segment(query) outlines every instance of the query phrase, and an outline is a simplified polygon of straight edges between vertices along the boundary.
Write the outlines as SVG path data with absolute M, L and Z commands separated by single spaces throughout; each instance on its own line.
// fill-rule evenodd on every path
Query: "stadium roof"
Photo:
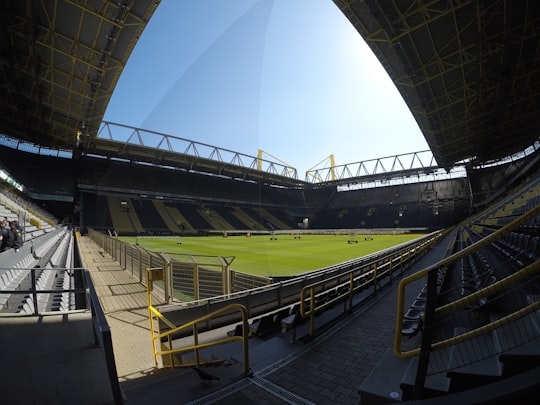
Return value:
M 44 146 L 70 150 L 76 145 L 77 134 L 95 136 L 98 130 L 114 88 L 131 52 L 160 1 L 152 0 L 128 0 L 118 1 L 84 0 L 73 1 L 65 0 L 2 0 L 0 4 L 0 117 L 0 133 Z
M 456 162 L 467 159 L 482 163 L 499 159 L 523 150 L 539 139 L 540 122 L 540 2 L 529 0 L 518 1 L 500 0 L 483 1 L 461 0 L 430 1 L 426 0 L 333 0 L 361 35 L 382 63 L 414 115 L 439 165 L 448 169 Z
M 458 0 L 422 1 L 334 0 L 378 57 L 397 86 L 416 119 L 439 165 L 448 169 L 455 163 L 464 159 L 473 159 L 479 163 L 500 159 L 526 148 L 538 140 L 540 121 L 540 61 L 536 57 L 540 49 L 540 2 L 495 0 L 487 2 Z M 77 134 L 95 138 L 116 83 L 138 39 L 159 3 L 159 0 L 79 0 L 5 0 L 0 3 L 0 133 L 42 146 L 72 150 L 77 143 Z

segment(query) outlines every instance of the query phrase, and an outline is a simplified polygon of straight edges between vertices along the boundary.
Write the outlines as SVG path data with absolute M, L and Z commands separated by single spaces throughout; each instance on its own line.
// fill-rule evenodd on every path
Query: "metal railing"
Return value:
M 74 308 L 64 308 L 52 309 L 51 306 L 52 299 L 56 296 L 63 296 L 67 294 L 71 296 L 86 296 L 87 305 L 80 308 L 84 309 L 89 307 L 86 286 L 67 288 L 50 286 L 50 283 L 40 283 L 40 279 L 50 278 L 54 278 L 60 273 L 65 273 L 65 277 L 75 278 L 75 273 L 80 272 L 84 272 L 84 269 L 78 268 L 4 268 L 0 269 L 0 275 L 11 273 L 14 284 L 12 289 L 5 288 L 0 290 L 0 297 L 2 297 L 2 304 L 3 312 L 12 313 L 16 313 L 21 316 L 26 315 L 30 315 L 55 314 L 76 309 Z M 78 279 L 84 279 L 82 275 Z M 20 295 L 20 300 L 16 299 Z M 10 307 L 10 302 L 14 306 Z
M 244 286 L 262 286 L 270 284 L 270 280 L 266 277 L 243 273 L 242 275 L 230 269 L 231 257 L 203 255 L 171 254 L 153 252 L 106 234 L 89 229 L 89 237 L 125 269 L 138 279 L 143 285 L 147 284 L 146 275 L 146 268 L 153 268 L 158 267 L 166 270 L 164 279 L 158 285 L 163 303 L 192 301 L 217 296 L 230 294 L 245 289 Z
M 174 355 L 189 352 L 195 352 L 195 361 L 192 363 L 182 363 L 181 366 L 200 366 L 202 362 L 200 354 L 201 349 L 238 341 L 242 342 L 244 362 L 244 374 L 249 375 L 249 353 L 248 346 L 249 330 L 247 309 L 243 306 L 238 304 L 232 304 L 179 326 L 176 325 L 165 317 L 158 309 L 152 305 L 152 298 L 151 294 L 153 282 L 163 278 L 164 269 L 156 268 L 147 268 L 147 281 L 148 279 L 147 292 L 150 328 L 153 347 L 153 351 L 156 368 L 158 365 L 158 356 L 168 356 L 168 362 L 173 368 L 176 363 Z M 230 336 L 206 342 L 200 342 L 198 325 L 226 313 L 234 311 L 239 311 L 242 319 L 242 336 Z M 190 329 L 194 344 L 183 347 L 173 348 L 173 342 L 175 335 L 187 329 Z M 166 331 L 157 333 L 155 331 L 154 318 L 156 318 L 171 329 Z M 167 342 L 168 348 L 163 349 L 163 339 Z M 158 350 L 158 343 L 160 347 Z
M 353 306 L 353 298 L 355 294 L 372 286 L 374 295 L 378 291 L 380 281 L 387 278 L 391 281 L 397 273 L 403 274 L 405 265 L 410 265 L 419 257 L 425 253 L 437 243 L 448 231 L 433 234 L 428 239 L 423 239 L 398 251 L 379 257 L 375 260 L 329 278 L 311 284 L 302 288 L 300 295 L 300 317 L 309 318 L 309 336 L 313 336 L 315 329 L 315 316 L 332 307 L 338 302 L 345 301 L 346 305 L 346 310 L 351 311 Z M 316 299 L 334 290 L 336 293 L 329 299 Z
M 540 214 L 540 206 L 536 206 L 506 225 L 433 265 L 405 278 L 399 283 L 394 344 L 394 354 L 399 358 L 419 357 L 413 396 L 420 399 L 427 375 L 447 372 L 451 367 L 458 368 L 498 354 L 486 351 L 480 342 L 480 337 L 495 330 L 501 333 L 508 333 L 502 328 L 519 320 L 526 323 L 534 322 L 526 316 L 532 314 L 540 307 L 540 301 L 526 301 L 528 281 L 540 276 L 540 260 L 533 258 L 530 263 L 523 264 L 515 271 L 511 270 L 510 261 L 501 263 L 498 270 L 502 272 L 507 266 L 506 275 L 497 281 L 493 278 L 469 293 L 459 292 L 451 298 L 453 292 L 450 286 L 443 287 L 445 281 L 441 275 L 448 277 L 451 272 L 460 269 L 473 256 L 489 252 L 490 247 L 497 243 L 510 232 L 533 219 Z M 418 322 L 422 331 L 420 344 L 412 348 L 407 348 L 403 336 L 403 329 L 406 318 L 405 298 L 410 297 L 410 289 L 417 290 L 421 280 L 425 280 L 422 292 L 425 296 L 425 303 Z M 478 316 L 484 308 L 501 298 L 513 299 L 511 312 L 502 314 L 495 318 L 476 322 L 470 320 Z M 459 359 L 453 357 L 453 365 L 449 366 L 448 357 L 442 354 L 444 350 L 465 343 L 471 345 L 468 350 L 469 356 Z M 511 345 L 519 346 L 539 336 L 530 333 L 526 335 L 508 336 L 503 337 L 509 341 L 505 350 L 509 350 Z M 446 359 L 437 365 L 437 356 Z M 450 334 L 441 332 L 443 329 L 454 332 Z M 430 362 L 430 356 L 434 356 L 434 360 Z M 535 327 L 526 325 L 529 329 Z

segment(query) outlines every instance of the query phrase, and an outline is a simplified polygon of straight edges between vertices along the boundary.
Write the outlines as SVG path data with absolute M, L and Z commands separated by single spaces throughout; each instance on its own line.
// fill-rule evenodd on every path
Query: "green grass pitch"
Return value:
M 374 252 L 417 238 L 420 234 L 374 235 L 355 235 L 356 243 L 348 243 L 351 236 L 347 234 L 337 235 L 303 235 L 298 240 L 291 234 L 276 235 L 276 240 L 271 240 L 269 235 L 250 236 L 230 236 L 226 238 L 219 236 L 195 237 L 171 237 L 167 238 L 149 237 L 139 237 L 138 242 L 140 246 L 152 251 L 166 253 L 172 257 L 176 254 L 210 255 L 227 257 L 234 256 L 231 269 L 251 274 L 266 276 L 289 276 L 311 271 L 367 255 Z M 121 239 L 132 244 L 136 243 L 137 237 L 122 237 Z

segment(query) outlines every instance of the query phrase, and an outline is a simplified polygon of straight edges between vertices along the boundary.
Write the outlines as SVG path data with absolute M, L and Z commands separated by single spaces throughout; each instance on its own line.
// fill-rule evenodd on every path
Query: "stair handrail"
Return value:
M 174 354 L 189 351 L 195 351 L 195 364 L 198 368 L 201 364 L 201 360 L 199 350 L 205 348 L 224 344 L 236 341 L 241 341 L 243 348 L 244 367 L 243 371 L 246 376 L 250 374 L 249 359 L 249 350 L 248 341 L 249 335 L 248 312 L 246 307 L 240 304 L 233 303 L 184 324 L 177 326 L 163 315 L 157 308 L 152 305 L 152 301 L 151 294 L 153 281 L 162 279 L 164 271 L 162 268 L 147 268 L 147 294 L 150 329 L 152 340 L 154 360 L 157 368 L 158 366 L 158 356 L 169 356 L 171 367 L 174 367 Z M 199 338 L 198 324 L 212 319 L 220 315 L 234 311 L 235 310 L 240 311 L 242 319 L 242 336 L 228 336 L 224 338 L 216 339 L 208 342 L 200 343 Z M 194 341 L 193 345 L 177 348 L 173 348 L 173 335 L 187 328 L 192 328 Z M 156 329 L 154 326 L 154 316 L 160 320 L 171 329 L 165 332 L 155 333 Z M 166 339 L 170 348 L 166 350 L 157 350 L 156 340 L 160 342 L 162 339 Z
M 418 356 L 420 351 L 419 349 L 414 349 L 407 351 L 401 351 L 402 339 L 401 333 L 404 317 L 404 310 L 405 290 L 408 285 L 423 278 L 427 277 L 430 272 L 436 272 L 441 268 L 448 267 L 460 259 L 486 246 L 499 239 L 516 228 L 530 220 L 540 213 L 540 204 L 525 213 L 505 226 L 495 231 L 491 234 L 465 248 L 418 272 L 402 279 L 398 286 L 398 297 L 394 341 L 394 354 L 399 358 L 407 358 Z M 538 260 L 506 278 L 499 281 L 454 302 L 435 309 L 437 314 L 454 309 L 460 308 L 472 303 L 479 298 L 487 297 L 497 291 L 514 283 L 512 280 L 519 279 L 530 276 L 540 269 L 540 264 Z M 429 306 L 435 306 L 434 302 L 428 299 L 426 303 L 426 313 Z

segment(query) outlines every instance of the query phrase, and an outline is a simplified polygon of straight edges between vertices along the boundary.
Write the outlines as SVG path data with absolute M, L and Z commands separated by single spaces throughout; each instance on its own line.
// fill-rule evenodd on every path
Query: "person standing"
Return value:
M 8 225 L 7 217 L 3 217 L 5 218 L 0 222 L 0 252 L 2 252 L 9 249 L 8 245 L 9 239 L 9 235 L 10 229 Z
M 9 231 L 8 244 L 9 244 L 8 248 L 12 248 L 18 251 L 23 245 L 23 241 L 22 228 L 17 224 L 19 223 L 15 220 L 9 222 L 9 227 L 10 227 Z

